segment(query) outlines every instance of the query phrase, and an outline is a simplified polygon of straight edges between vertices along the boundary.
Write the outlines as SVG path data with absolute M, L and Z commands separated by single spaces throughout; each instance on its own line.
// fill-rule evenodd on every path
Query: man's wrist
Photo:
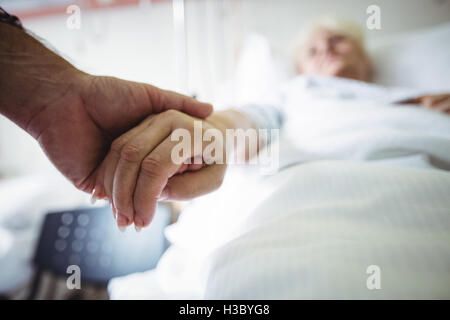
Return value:
M 0 92 L 0 112 L 35 137 L 38 131 L 35 127 L 42 127 L 44 111 L 49 108 L 53 108 L 59 104 L 63 104 L 67 99 L 69 95 L 76 96 L 78 90 L 82 90 L 86 75 L 75 68 L 65 60 L 49 50 L 38 41 L 19 28 L 0 22 Z
M 58 71 L 50 82 L 55 82 L 55 85 L 49 85 L 41 90 L 36 90 L 36 94 L 29 96 L 34 102 L 24 108 L 30 110 L 29 117 L 23 119 L 19 125 L 24 125 L 23 129 L 35 138 L 38 138 L 45 129 L 52 126 L 55 121 L 58 121 L 58 115 L 62 115 L 67 114 L 66 116 L 70 118 L 70 105 L 82 104 L 83 96 L 87 89 L 87 84 L 89 81 L 90 75 L 80 72 L 76 68 Z

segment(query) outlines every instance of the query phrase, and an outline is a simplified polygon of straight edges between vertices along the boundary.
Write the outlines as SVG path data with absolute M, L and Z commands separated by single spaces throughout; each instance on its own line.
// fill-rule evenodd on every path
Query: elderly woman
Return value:
M 328 76 L 329 77 L 339 77 L 353 79 L 361 81 L 370 82 L 373 71 L 373 67 L 364 46 L 364 37 L 361 28 L 352 22 L 328 17 L 324 17 L 313 23 L 300 34 L 299 39 L 300 44 L 297 49 L 296 60 L 296 65 L 298 73 L 303 74 Z M 403 101 L 406 103 L 416 103 L 443 112 L 450 114 L 450 94 L 442 94 L 438 95 L 424 95 Z
M 336 100 L 357 100 L 363 98 L 370 101 L 381 101 L 388 104 L 412 103 L 444 112 L 450 113 L 450 95 L 418 95 L 413 91 L 399 91 L 369 84 L 372 72 L 371 62 L 364 48 L 362 31 L 359 27 L 349 22 L 335 19 L 325 18 L 314 23 L 303 33 L 296 55 L 296 64 L 299 75 L 288 84 L 283 92 L 285 98 L 278 101 L 275 106 L 253 105 L 215 113 L 202 122 L 202 132 L 208 129 L 215 129 L 225 137 L 228 129 L 255 130 L 281 128 L 284 119 L 287 125 L 293 128 L 299 127 L 303 118 L 298 120 L 289 113 L 289 97 L 297 97 L 300 91 L 302 95 L 300 105 L 296 99 L 294 110 L 303 107 L 312 108 L 313 102 L 305 98 L 304 95 L 332 98 Z M 178 128 L 183 128 L 194 134 L 197 118 L 176 111 L 167 111 L 160 114 L 151 116 L 115 141 L 98 174 L 94 197 L 107 198 L 111 201 L 118 225 L 122 229 L 133 223 L 137 230 L 148 225 L 151 221 L 158 200 L 182 200 L 202 195 L 219 187 L 223 179 L 226 168 L 226 161 L 206 164 L 202 152 L 209 147 L 192 148 L 186 155 L 183 163 L 174 163 L 172 151 L 177 144 L 170 135 Z M 260 144 L 255 148 L 250 148 L 244 143 L 238 144 L 234 150 L 239 153 L 243 153 L 250 159 L 265 144 L 270 143 L 270 139 L 260 139 Z M 178 189 L 185 185 L 188 180 L 191 186 L 191 194 L 181 196 Z M 294 129 L 294 136 L 300 137 L 303 135 Z M 189 159 L 201 159 L 192 164 Z M 220 144 L 226 144 L 226 139 L 221 139 Z M 148 132 L 158 132 L 157 136 Z M 112 175 L 114 179 L 104 179 Z
M 322 18 L 309 26 L 305 31 L 302 31 L 299 37 L 299 45 L 296 51 L 296 65 L 298 73 L 348 78 L 363 81 L 370 81 L 372 70 L 371 62 L 364 47 L 364 41 L 362 32 L 359 26 L 347 21 L 338 20 L 330 18 Z

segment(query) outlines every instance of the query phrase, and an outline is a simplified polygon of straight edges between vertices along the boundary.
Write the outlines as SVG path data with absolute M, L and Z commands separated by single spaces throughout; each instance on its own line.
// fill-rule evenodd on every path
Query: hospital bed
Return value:
M 450 120 L 448 116 L 410 106 L 395 108 L 369 101 L 343 105 L 329 101 L 322 105 L 308 105 L 309 111 L 300 114 L 293 125 L 303 128 L 279 140 L 280 149 L 297 147 L 319 156 L 313 162 L 311 158 L 298 159 L 295 165 L 285 166 L 276 174 L 262 179 L 255 168 L 232 168 L 219 191 L 194 201 L 183 213 L 177 223 L 167 228 L 165 232 L 172 244 L 153 271 L 111 280 L 109 287 L 110 296 L 114 299 L 130 298 L 165 299 L 169 298 L 224 299 L 450 299 Z M 378 71 L 376 81 L 381 84 L 405 86 L 427 92 L 450 91 L 450 66 L 448 56 L 450 41 L 450 24 L 385 39 L 370 49 Z M 282 79 L 277 73 L 282 72 L 271 58 L 269 44 L 261 35 L 252 35 L 242 59 L 258 60 L 258 69 L 240 62 L 242 79 L 234 79 L 241 93 L 246 93 L 246 84 L 253 96 L 242 94 L 242 103 L 258 100 L 266 89 L 274 86 L 273 79 Z

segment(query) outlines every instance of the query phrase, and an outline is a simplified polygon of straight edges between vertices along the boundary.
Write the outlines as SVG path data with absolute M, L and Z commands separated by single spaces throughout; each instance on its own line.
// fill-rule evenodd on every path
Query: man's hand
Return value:
M 48 105 L 29 122 L 28 131 L 38 140 L 42 148 L 55 166 L 62 173 L 79 189 L 89 193 L 93 192 L 99 166 L 106 155 L 114 139 L 138 124 L 149 115 L 171 109 L 179 110 L 200 118 L 207 117 L 212 111 L 212 106 L 173 92 L 162 90 L 150 85 L 122 80 L 110 77 L 102 77 L 86 75 L 80 77 L 80 83 Z M 158 135 L 158 132 L 149 132 L 150 135 Z
M 87 192 L 92 192 L 99 165 L 104 158 L 113 140 L 139 123 L 150 114 L 159 113 L 169 109 L 176 109 L 200 118 L 207 117 L 212 111 L 212 106 L 173 92 L 162 90 L 147 84 L 131 82 L 110 77 L 91 76 L 76 69 L 68 62 L 47 48 L 20 28 L 0 22 L 0 112 L 37 139 L 45 152 L 56 168 L 80 189 Z

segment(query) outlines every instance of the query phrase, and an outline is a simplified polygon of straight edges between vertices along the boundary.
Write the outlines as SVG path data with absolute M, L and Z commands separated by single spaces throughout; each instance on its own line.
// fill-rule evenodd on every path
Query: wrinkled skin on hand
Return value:
M 163 90 L 147 84 L 132 82 L 110 77 L 103 77 L 86 75 L 82 80 L 81 84 L 71 86 L 50 103 L 45 106 L 40 113 L 33 118 L 28 125 L 27 131 L 37 139 L 46 154 L 59 171 L 71 181 L 78 189 L 92 193 L 99 166 L 110 148 L 111 143 L 114 139 L 138 124 L 149 115 L 171 109 L 179 110 L 200 118 L 206 118 L 212 111 L 212 105 L 199 102 L 194 99 L 169 91 Z

